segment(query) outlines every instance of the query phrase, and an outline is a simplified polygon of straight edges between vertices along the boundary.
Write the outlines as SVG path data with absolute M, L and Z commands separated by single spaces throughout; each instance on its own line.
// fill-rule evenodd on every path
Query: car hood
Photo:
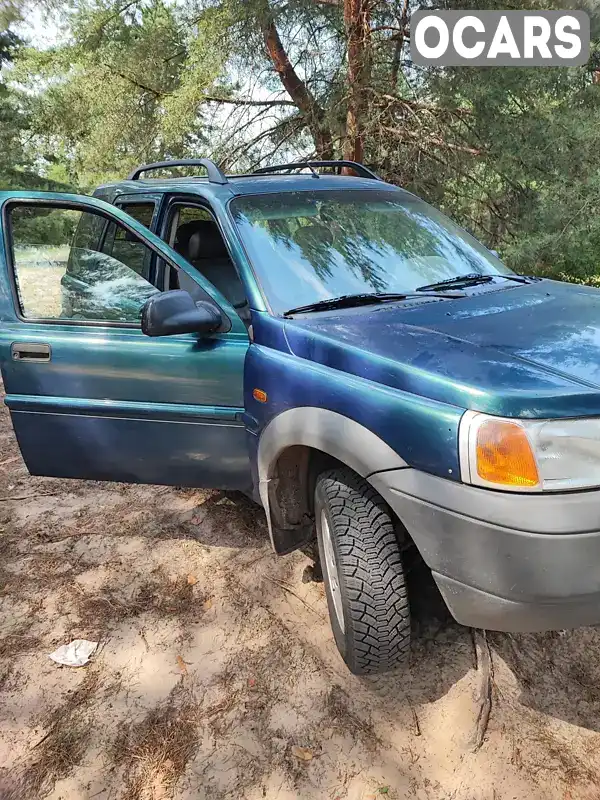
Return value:
M 600 414 L 600 290 L 546 280 L 530 284 L 515 284 L 480 288 L 465 298 L 413 304 L 390 304 L 309 315 L 286 321 L 285 328 L 288 345 L 295 355 L 365 379 L 453 405 L 500 415 L 531 417 L 564 417 Z

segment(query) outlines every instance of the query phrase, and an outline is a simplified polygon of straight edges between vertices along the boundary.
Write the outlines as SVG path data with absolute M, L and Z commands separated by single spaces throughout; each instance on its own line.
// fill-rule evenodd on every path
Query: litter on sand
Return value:
M 76 639 L 65 645 L 58 647 L 53 653 L 49 654 L 49 658 L 59 664 L 74 667 L 81 667 L 88 663 L 90 657 L 96 650 L 98 646 L 98 642 L 94 642 L 82 639 Z

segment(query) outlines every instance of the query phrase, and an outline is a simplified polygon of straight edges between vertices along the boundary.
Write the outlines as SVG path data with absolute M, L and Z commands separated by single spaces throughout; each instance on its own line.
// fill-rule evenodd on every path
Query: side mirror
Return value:
M 220 310 L 211 303 L 204 301 L 196 303 L 188 292 L 181 290 L 172 290 L 157 294 L 148 299 L 143 306 L 141 324 L 143 333 L 152 337 L 186 333 L 194 333 L 207 334 L 219 330 L 222 324 L 222 318 Z

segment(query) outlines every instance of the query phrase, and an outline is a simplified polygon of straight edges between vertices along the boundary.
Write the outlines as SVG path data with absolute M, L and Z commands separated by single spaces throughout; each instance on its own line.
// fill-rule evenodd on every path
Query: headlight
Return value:
M 507 419 L 469 411 L 462 416 L 459 432 L 461 475 L 464 482 L 491 488 L 522 492 L 565 491 L 600 486 L 600 418 L 553 420 L 529 420 Z

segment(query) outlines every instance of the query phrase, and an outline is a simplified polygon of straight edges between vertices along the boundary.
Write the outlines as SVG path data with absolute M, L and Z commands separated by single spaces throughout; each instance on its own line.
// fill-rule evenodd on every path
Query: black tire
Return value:
M 385 504 L 369 484 L 349 469 L 335 469 L 322 473 L 317 480 L 315 490 L 315 514 L 319 552 L 326 590 L 331 625 L 339 652 L 353 674 L 376 674 L 394 669 L 408 658 L 410 646 L 410 614 L 400 547 L 389 512 Z M 339 592 L 335 592 L 335 573 L 332 580 L 326 555 L 327 535 L 323 521 L 324 517 L 328 527 L 331 546 L 328 551 L 335 559 Z M 336 610 L 336 596 L 344 624 L 340 624 Z

